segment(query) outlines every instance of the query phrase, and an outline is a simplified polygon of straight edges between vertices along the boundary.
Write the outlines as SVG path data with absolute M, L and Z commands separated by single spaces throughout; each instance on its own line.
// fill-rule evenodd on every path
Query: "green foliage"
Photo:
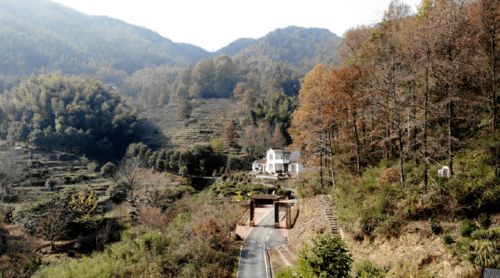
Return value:
M 496 228 L 486 229 L 488 230 L 483 229 L 477 230 L 472 233 L 470 237 L 475 240 L 485 240 L 496 241 L 500 240 L 500 227 L 494 227 Z
M 491 220 L 489 215 L 485 213 L 481 213 L 478 217 L 478 221 L 481 227 L 486 229 L 490 227 L 491 223 Z
M 29 1 L 25 0 L 13 1 L 8 0 L 0 8 L 1 13 L 6 15 L 0 19 L 0 23 L 3 27 L 0 34 L 5 40 L 0 46 L 0 52 L 3 56 L 1 67 L 2 75 L 23 74 L 27 75 L 43 69 L 51 69 L 60 70 L 69 74 L 85 74 L 102 76 L 108 82 L 121 83 L 126 73 L 132 73 L 148 65 L 188 66 L 196 61 L 201 57 L 208 55 L 207 51 L 192 45 L 175 43 L 152 31 L 107 17 L 94 17 L 83 14 L 49 1 Z
M 493 154 L 489 149 L 490 148 L 489 141 L 493 140 L 487 136 L 482 136 L 471 140 L 477 139 L 473 146 L 475 149 L 457 155 L 456 161 L 457 165 L 462 165 L 463 171 L 457 173 L 455 177 L 449 180 L 445 185 L 446 189 L 450 195 L 454 197 L 459 205 L 458 209 L 458 213 L 470 217 L 474 217 L 482 213 L 489 214 L 496 211 L 497 205 L 500 201 L 500 187 L 498 185 L 500 180 L 495 173 L 495 164 Z
M 400 230 L 403 224 L 402 220 L 399 216 L 395 215 L 389 215 L 391 216 L 386 216 L 379 224 L 376 229 L 376 233 L 382 236 L 388 237 L 398 237 L 400 233 Z
M 385 277 L 384 271 L 380 269 L 375 266 L 371 261 L 367 260 L 364 260 L 357 264 L 356 269 L 357 269 L 354 277 L 357 278 L 381 278 Z
M 301 250 L 299 262 L 303 276 L 309 277 L 310 275 L 314 275 L 316 277 L 348 277 L 351 267 L 352 259 L 345 246 L 339 237 L 328 235 L 319 235 L 312 239 L 312 246 L 309 248 Z
M 500 265 L 500 255 L 498 251 L 500 247 L 499 239 L 495 241 L 483 240 L 475 240 L 471 243 L 470 248 L 471 250 L 469 256 L 469 261 L 475 265 L 482 268 L 487 268 L 485 267 L 494 268 L 498 268 Z
M 463 220 L 460 226 L 460 231 L 461 235 L 465 237 L 469 237 L 474 231 L 478 229 L 477 225 L 475 223 L 468 219 L 464 219 L 466 220 Z
M 88 188 L 73 188 L 71 189 L 67 189 L 50 196 L 46 199 L 27 205 L 17 210 L 14 217 L 15 221 L 23 226 L 26 232 L 30 234 L 35 234 L 43 217 L 49 214 L 57 212 L 64 216 L 68 223 L 67 228 L 76 231 L 76 234 L 81 233 L 86 233 L 85 229 L 80 229 L 88 224 L 92 224 L 93 219 L 92 219 L 95 214 L 97 206 L 97 197 L 94 191 Z
M 97 162 L 93 161 L 89 162 L 87 165 L 87 169 L 89 173 L 94 173 L 96 170 L 98 166 Z
M 224 149 L 224 145 L 223 141 L 219 138 L 215 138 L 210 141 L 210 145 L 214 151 L 214 152 L 219 153 L 223 151 Z
M 300 197 L 304 198 L 311 197 L 317 195 L 326 193 L 327 188 L 322 188 L 319 181 L 319 177 L 316 175 L 302 175 L 304 176 L 300 176 L 296 183 L 297 191 Z
M 140 167 L 149 167 L 161 171 L 165 171 L 177 173 L 184 177 L 191 176 L 210 176 L 217 170 L 226 165 L 226 156 L 215 152 L 210 145 L 195 145 L 187 149 L 169 150 L 171 149 L 162 149 L 158 151 L 152 151 L 149 147 L 142 143 L 133 143 L 128 148 L 126 154 L 126 158 L 137 161 Z
M 259 184 L 253 184 L 244 182 L 232 181 L 225 181 L 223 182 L 219 182 L 215 184 L 210 187 L 210 191 L 215 194 L 224 196 L 228 197 L 232 196 L 236 196 L 239 198 L 248 198 L 249 195 L 258 193 L 263 194 L 269 194 L 276 189 Z
M 102 166 L 100 172 L 103 177 L 109 178 L 113 177 L 116 173 L 118 168 L 117 167 L 114 163 L 110 162 L 108 162 Z
M 443 230 L 442 226 L 441 226 L 436 218 L 432 217 L 430 217 L 428 222 L 431 229 L 432 233 L 436 235 L 441 234 L 441 233 Z
M 125 104 L 119 96 L 98 82 L 94 81 L 62 76 L 54 74 L 37 77 L 25 81 L 0 97 L 0 113 L 5 115 L 5 126 L 8 126 L 7 137 L 12 143 L 29 141 L 37 147 L 47 149 L 70 151 L 96 156 L 115 155 L 121 155 L 130 142 L 137 139 L 137 135 L 134 131 L 138 121 L 133 110 Z
M 452 236 L 453 235 L 448 234 L 445 234 L 442 238 L 443 243 L 446 245 L 451 245 L 454 241 L 454 240 Z
M 215 277 L 230 278 L 235 265 L 234 254 L 237 254 L 238 246 L 229 236 L 241 214 L 237 208 L 225 201 L 218 202 L 205 196 L 197 197 L 193 196 L 176 203 L 175 213 L 169 216 L 173 220 L 160 230 L 150 230 L 145 227 L 138 227 L 124 232 L 120 242 L 108 245 L 103 252 L 96 252 L 90 256 L 79 259 L 69 259 L 43 267 L 34 277 L 133 277 L 143 276 L 150 277 L 184 277 L 182 275 L 206 277 Z

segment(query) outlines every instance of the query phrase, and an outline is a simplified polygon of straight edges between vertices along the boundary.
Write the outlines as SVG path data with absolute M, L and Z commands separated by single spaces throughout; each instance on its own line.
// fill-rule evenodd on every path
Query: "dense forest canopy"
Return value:
M 121 97 L 96 81 L 66 77 L 55 75 L 45 75 L 25 81 L 8 92 L 0 96 L 0 115 L 1 119 L 0 136 L 13 144 L 19 143 L 27 144 L 46 149 L 63 150 L 102 156 L 111 156 L 123 153 L 130 142 L 138 139 L 135 129 L 139 123 L 133 109 L 126 105 Z

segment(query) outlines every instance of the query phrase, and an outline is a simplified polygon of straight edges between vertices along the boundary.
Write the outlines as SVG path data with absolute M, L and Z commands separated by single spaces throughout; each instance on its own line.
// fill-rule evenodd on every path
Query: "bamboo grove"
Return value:
M 341 65 L 333 70 L 319 64 L 303 78 L 299 99 L 299 106 L 293 116 L 292 126 L 289 130 L 295 144 L 302 148 L 309 162 L 318 165 L 322 183 L 327 180 L 335 186 L 336 170 L 343 167 L 360 176 L 364 167 L 375 165 L 384 159 L 398 161 L 400 184 L 405 185 L 405 163 L 422 165 L 422 182 L 427 187 L 430 164 L 439 161 L 448 166 L 452 175 L 455 169 L 454 158 L 456 152 L 464 148 L 466 139 L 485 133 L 498 137 L 498 103 L 496 78 L 499 17 L 496 0 L 463 1 L 453 0 L 423 0 L 415 14 L 406 5 L 396 1 L 392 1 L 381 22 L 374 26 L 356 28 L 347 32 L 339 53 Z M 498 175 L 498 159 L 496 165 Z

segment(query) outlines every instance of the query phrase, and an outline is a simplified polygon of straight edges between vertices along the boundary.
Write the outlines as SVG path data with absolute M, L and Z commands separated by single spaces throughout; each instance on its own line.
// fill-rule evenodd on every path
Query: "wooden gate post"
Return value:
M 255 222 L 254 224 L 254 219 L 255 207 L 254 200 L 251 200 L 250 203 L 250 217 L 249 226 L 254 226 Z
M 275 200 L 274 205 L 274 217 L 275 215 L 274 219 L 275 219 L 274 227 L 277 228 L 279 227 L 279 202 L 276 202 Z
M 286 209 L 286 229 L 290 229 L 291 227 L 291 210 L 290 206 L 287 206 Z

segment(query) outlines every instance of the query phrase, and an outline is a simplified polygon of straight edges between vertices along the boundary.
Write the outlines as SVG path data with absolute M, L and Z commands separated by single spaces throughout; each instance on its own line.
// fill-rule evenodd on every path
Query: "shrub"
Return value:
M 126 200 L 129 191 L 129 187 L 127 183 L 123 181 L 119 181 L 115 186 L 110 187 L 107 191 L 107 195 L 109 195 L 111 200 L 115 203 L 118 204 Z
M 179 170 L 179 175 L 184 176 L 182 177 L 186 177 L 188 175 L 189 171 L 187 167 L 188 166 L 181 166 Z
M 465 219 L 461 224 L 460 229 L 461 235 L 465 237 L 469 237 L 477 228 L 477 226 L 471 221 L 467 219 Z
M 344 244 L 338 236 L 326 235 L 320 235 L 312 239 L 313 245 L 310 249 L 302 250 L 300 255 L 299 262 L 303 276 L 309 277 L 309 275 L 314 275 L 314 277 L 347 277 L 351 268 L 352 259 Z
M 479 223 L 482 228 L 489 228 L 491 224 L 491 220 L 488 214 L 482 213 L 478 216 L 478 219 Z
M 469 261 L 475 265 L 484 268 L 486 267 L 495 268 L 499 267 L 500 263 L 500 256 L 498 253 L 498 243 L 492 241 L 486 240 L 475 240 L 470 246 L 471 251 L 469 255 Z
M 114 176 L 115 175 L 117 171 L 117 167 L 114 163 L 110 162 L 107 162 L 107 163 L 103 165 L 100 172 L 103 177 L 110 178 Z
M 89 173 L 94 173 L 97 168 L 98 164 L 96 162 L 92 161 L 88 163 L 87 164 L 87 169 Z
M 436 235 L 441 234 L 441 233 L 443 230 L 442 226 L 439 223 L 434 217 L 430 217 L 432 218 L 429 218 L 429 225 L 431 229 L 432 233 Z
M 384 272 L 375 266 L 372 262 L 368 260 L 363 260 L 365 261 L 361 261 L 357 267 L 357 270 L 355 276 L 357 278 L 380 278 L 385 277 Z
M 396 167 L 391 167 L 393 168 L 388 168 L 383 170 L 380 174 L 379 178 L 380 182 L 386 184 L 390 184 L 399 182 L 399 169 Z
M 47 179 L 45 183 L 45 186 L 48 190 L 53 191 L 54 191 L 57 185 L 57 181 L 53 179 Z
M 401 226 L 402 226 L 402 220 L 397 216 L 390 216 L 379 224 L 376 230 L 377 233 L 384 236 L 389 237 L 396 237 L 399 235 Z
M 447 235 L 444 235 L 442 239 L 444 244 L 446 245 L 450 245 L 454 242 L 453 237 L 449 234 L 445 234 Z
M 364 215 L 360 220 L 360 227 L 362 231 L 365 235 L 371 236 L 377 227 L 379 223 L 379 218 L 374 216 Z
M 472 239 L 477 240 L 485 240 L 496 241 L 500 240 L 500 228 L 496 228 L 494 229 L 486 230 L 482 229 L 472 232 L 471 237 Z

